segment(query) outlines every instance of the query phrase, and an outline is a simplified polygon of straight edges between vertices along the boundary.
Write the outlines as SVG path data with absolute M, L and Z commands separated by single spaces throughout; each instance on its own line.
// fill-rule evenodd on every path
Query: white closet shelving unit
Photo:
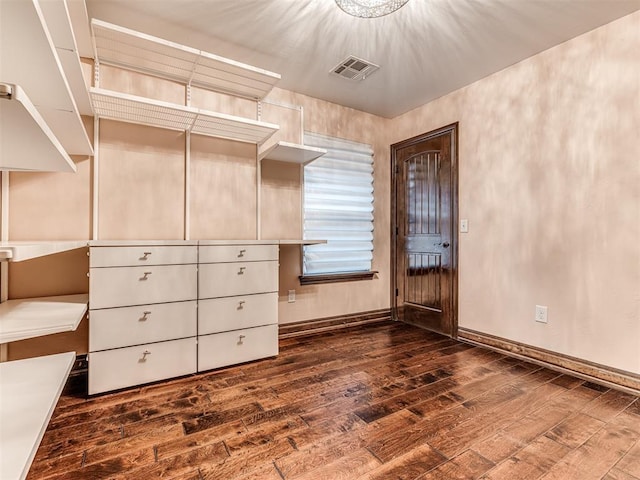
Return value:
M 98 20 L 94 18 L 91 23 L 94 41 L 96 65 L 106 64 L 182 83 L 188 88 L 192 86 L 257 101 L 264 97 L 280 79 L 280 75 L 156 37 Z M 252 143 L 261 144 L 279 129 L 277 125 L 259 121 L 146 98 L 92 87 L 90 93 L 97 117 L 184 131 L 191 133 Z
M 206 52 L 102 21 L 94 18 L 91 23 L 95 46 L 95 57 L 98 63 L 104 63 L 209 90 L 258 101 L 264 98 L 280 79 L 280 75 Z M 96 112 L 99 117 L 186 131 L 194 133 L 261 144 L 279 129 L 277 125 L 221 114 L 104 90 L 92 89 L 91 94 Z M 279 142 L 259 153 L 258 160 L 266 159 L 305 164 L 326 153 L 322 149 L 286 142 Z
M 93 155 L 92 146 L 79 113 L 78 108 L 67 77 L 67 70 L 73 79 L 73 85 L 86 95 L 86 87 L 77 74 L 81 74 L 79 57 L 65 54 L 67 69 L 64 69 L 47 22 L 49 17 L 57 36 L 62 37 L 65 29 L 70 29 L 70 21 L 64 2 L 62 2 L 63 13 L 55 10 L 61 0 L 53 0 L 53 5 L 47 5 L 47 16 L 38 0 L 24 0 L 22 1 L 0 1 L 0 55 L 2 59 L 2 67 L 0 71 L 0 82 L 17 85 L 24 91 L 43 119 L 68 154 Z M 26 147 L 30 141 L 30 131 L 22 133 L 18 138 Z M 28 171 L 31 156 L 26 152 L 22 157 Z M 60 52 L 69 46 L 60 40 Z M 2 131 L 3 142 L 9 137 Z M 9 121 L 3 120 L 3 130 Z M 2 106 L 2 116 L 6 117 Z M 78 99 L 83 95 L 79 92 Z M 74 68 L 70 65 L 75 62 Z
M 0 2 L 0 91 L 0 169 L 14 171 L 39 171 L 74 172 L 76 168 L 69 155 L 93 155 L 93 150 L 80 114 L 93 114 L 73 34 L 68 6 L 65 0 L 16 0 Z M 8 342 L 75 330 L 87 311 L 88 294 L 8 300 L 8 262 L 16 262 L 86 246 L 87 242 L 4 242 L 0 244 L 0 454 L 0 478 L 22 479 L 26 476 L 75 359 L 75 352 L 6 362 Z M 8 177 L 2 175 L 2 240 L 8 239 Z
M 91 94 L 96 115 L 102 118 L 183 131 L 187 131 L 191 133 L 254 143 L 261 143 L 278 130 L 277 125 L 204 110 L 193 107 L 179 105 L 97 88 L 91 88 Z
M 2 384 L 0 391 L 0 460 L 0 479 L 25 479 L 27 474 L 75 359 L 75 352 L 68 352 L 54 355 L 0 363 L 0 377 Z
M 96 60 L 100 62 L 206 89 L 225 93 L 236 96 L 258 100 L 264 97 L 280 79 L 280 75 L 196 49 L 95 19 L 91 23 L 95 45 Z
M 60 354 L 5 362 L 0 362 L 0 461 L 0 478 L 22 479 L 26 476 L 76 357 L 75 351 Z M 6 343 L 36 337 L 75 330 L 87 312 L 89 295 L 85 294 L 6 300 L 7 288 L 6 283 L 1 290 L 2 302 L 0 306 L 0 345 L 4 348 Z M 87 241 L 71 242 L 24 242 L 0 243 L 0 259 L 6 269 L 6 263 L 27 260 L 87 246 Z M 3 283 L 9 279 L 5 275 Z

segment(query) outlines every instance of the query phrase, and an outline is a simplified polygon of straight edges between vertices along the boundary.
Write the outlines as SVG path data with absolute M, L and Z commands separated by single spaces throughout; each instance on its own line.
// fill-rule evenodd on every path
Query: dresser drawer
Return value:
M 201 336 L 199 337 L 198 352 L 198 370 L 202 371 L 277 355 L 278 351 L 278 325 L 273 325 L 259 327 Z
M 105 351 L 89 353 L 89 383 L 88 394 L 94 394 L 126 387 L 193 373 L 196 371 L 196 356 L 197 344 L 195 338 L 183 339 Z
M 200 300 L 198 310 L 198 331 L 200 335 L 272 324 L 278 324 L 278 294 L 274 293 L 260 294 Z
M 277 261 L 278 257 L 278 245 L 235 245 L 233 246 L 225 245 L 219 246 L 199 246 L 199 263 L 206 263 L 243 262 L 264 261 Z
M 96 268 L 90 269 L 89 304 L 90 308 L 94 309 L 193 300 L 197 299 L 197 265 L 171 265 L 167 266 Z
M 159 265 L 184 264 L 193 264 L 197 263 L 197 246 L 142 246 L 112 247 L 90 247 L 90 268 L 103 267 L 134 266 Z
M 273 292 L 278 291 L 278 263 L 274 261 L 264 262 L 221 263 L 205 264 L 199 265 L 199 298 L 209 298 Z
M 90 311 L 89 342 L 89 350 L 92 352 L 109 349 L 162 341 L 197 336 L 197 301 L 183 302 L 124 307 L 96 310 Z

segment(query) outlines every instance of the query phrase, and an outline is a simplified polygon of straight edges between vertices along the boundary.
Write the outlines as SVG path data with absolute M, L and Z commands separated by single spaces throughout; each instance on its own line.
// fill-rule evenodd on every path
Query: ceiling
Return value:
M 86 0 L 89 16 L 197 48 L 281 74 L 283 79 L 276 86 L 381 116 L 392 118 L 583 33 L 640 9 L 640 0 L 411 0 L 397 12 L 381 18 L 365 19 L 351 17 L 338 8 L 333 0 Z M 330 70 L 350 54 L 379 65 L 380 69 L 362 81 L 354 82 L 329 74 Z

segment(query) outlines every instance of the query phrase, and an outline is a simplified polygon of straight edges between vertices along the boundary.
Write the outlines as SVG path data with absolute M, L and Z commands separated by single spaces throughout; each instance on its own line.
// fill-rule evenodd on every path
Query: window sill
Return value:
M 308 285 L 330 283 L 334 283 L 351 281 L 370 280 L 374 278 L 378 271 L 368 271 L 364 272 L 358 272 L 335 274 L 328 274 L 299 276 L 300 285 Z

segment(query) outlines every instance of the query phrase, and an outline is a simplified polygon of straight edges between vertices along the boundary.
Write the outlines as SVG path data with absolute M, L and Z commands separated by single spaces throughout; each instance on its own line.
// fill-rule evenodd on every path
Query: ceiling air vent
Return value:
M 331 70 L 331 73 L 350 80 L 355 81 L 363 80 L 381 67 L 379 66 L 361 59 L 353 56 L 350 56 Z

